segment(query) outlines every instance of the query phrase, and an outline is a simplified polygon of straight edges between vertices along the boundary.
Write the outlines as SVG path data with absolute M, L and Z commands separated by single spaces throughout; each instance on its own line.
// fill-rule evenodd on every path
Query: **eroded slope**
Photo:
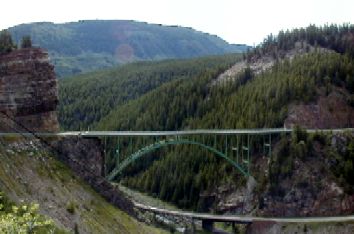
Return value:
M 0 190 L 4 191 L 10 198 L 16 202 L 22 201 L 39 203 L 41 213 L 50 217 L 61 227 L 71 230 L 78 229 L 80 233 L 160 233 L 156 229 L 148 227 L 130 217 L 125 213 L 117 209 L 108 203 L 88 186 L 74 176 L 65 165 L 55 159 L 42 147 L 35 142 L 29 140 L 23 141 L 8 140 L 1 140 L 0 149 Z

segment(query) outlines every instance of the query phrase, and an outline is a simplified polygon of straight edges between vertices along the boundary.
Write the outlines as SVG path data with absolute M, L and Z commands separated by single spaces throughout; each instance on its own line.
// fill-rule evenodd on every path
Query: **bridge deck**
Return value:
M 45 133 L 41 132 L 35 133 L 22 133 L 14 132 L 0 133 L 0 136 L 26 136 L 30 137 L 34 135 L 34 134 L 41 137 L 50 137 L 71 136 L 94 137 L 106 137 L 129 136 L 174 136 L 197 135 L 236 135 L 249 134 L 256 135 L 282 133 L 289 133 L 293 131 L 293 129 L 281 128 L 264 128 L 262 129 L 217 129 L 213 130 L 205 129 L 190 130 L 174 131 L 72 131 L 53 133 Z M 306 131 L 310 133 L 317 132 L 335 132 L 354 131 L 354 128 L 345 128 L 341 129 L 307 129 Z

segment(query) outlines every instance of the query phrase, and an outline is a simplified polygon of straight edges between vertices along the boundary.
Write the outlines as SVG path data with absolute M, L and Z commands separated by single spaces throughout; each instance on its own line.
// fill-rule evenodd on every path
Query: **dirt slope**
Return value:
M 235 64 L 230 68 L 221 74 L 213 81 L 212 85 L 221 84 L 228 81 L 237 79 L 237 75 L 241 73 L 245 68 L 249 67 L 254 74 L 257 75 L 272 68 L 277 61 L 272 54 L 266 54 L 259 57 L 255 56 L 249 61 L 242 61 Z M 281 60 L 288 59 L 291 61 L 295 56 L 299 56 L 307 54 L 316 51 L 316 50 L 323 53 L 333 53 L 334 51 L 328 49 L 322 48 L 316 48 L 308 44 L 304 43 L 297 42 L 295 44 L 295 48 L 288 51 L 284 51 L 280 52 L 281 55 L 279 59 Z M 309 49 L 304 49 L 307 47 Z

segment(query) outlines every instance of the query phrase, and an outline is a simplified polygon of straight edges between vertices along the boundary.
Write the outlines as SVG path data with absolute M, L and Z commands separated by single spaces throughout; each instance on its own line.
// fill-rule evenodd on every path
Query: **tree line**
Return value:
M 288 51 L 295 48 L 297 42 L 303 48 L 309 52 L 310 46 L 321 48 L 326 48 L 342 54 L 345 53 L 352 57 L 354 56 L 354 45 L 353 41 L 354 33 L 354 25 L 350 24 L 336 25 L 338 24 L 331 24 L 322 26 L 310 25 L 305 28 L 297 28 L 290 30 L 281 30 L 276 37 L 272 34 L 268 35 L 260 45 L 256 46 L 253 50 L 250 50 L 243 56 L 249 60 L 254 56 L 259 57 L 266 54 L 271 55 L 275 58 L 282 58 L 284 54 L 284 51 Z
M 59 120 L 62 128 L 66 130 L 75 130 L 91 128 L 95 128 L 105 118 L 112 115 L 114 119 L 114 114 L 131 101 L 137 99 L 143 95 L 167 83 L 179 80 L 177 83 L 183 80 L 193 80 L 206 70 L 214 69 L 220 67 L 224 69 L 242 58 L 238 55 L 227 55 L 225 56 L 213 56 L 202 58 L 183 60 L 168 60 L 157 62 L 138 62 L 106 70 L 70 77 L 60 80 L 59 85 Z M 124 113 L 130 116 L 134 112 L 130 110 Z M 170 93 L 171 96 L 174 91 L 179 89 L 172 87 Z M 156 98 L 161 100 L 161 97 Z
M 12 51 L 17 49 L 19 47 L 13 41 L 12 37 L 9 31 L 7 30 L 2 30 L 0 33 L 0 55 L 3 54 L 9 53 Z M 21 39 L 20 48 L 31 48 L 32 46 L 32 42 L 30 36 L 25 36 Z

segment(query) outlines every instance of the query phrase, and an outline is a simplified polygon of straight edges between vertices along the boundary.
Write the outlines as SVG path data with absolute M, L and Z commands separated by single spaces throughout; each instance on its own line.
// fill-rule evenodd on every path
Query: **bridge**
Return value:
M 124 169 L 145 155 L 165 147 L 180 145 L 191 145 L 197 147 L 225 160 L 229 163 L 239 172 L 246 177 L 250 176 L 250 157 L 252 153 L 252 146 L 256 139 L 258 144 L 262 146 L 264 154 L 271 155 L 271 143 L 272 135 L 277 134 L 286 134 L 291 132 L 291 129 L 286 129 L 280 128 L 278 129 L 251 129 L 229 130 L 205 130 L 201 129 L 197 130 L 171 131 L 139 131 L 117 132 L 105 132 L 105 137 L 110 137 L 114 136 L 118 139 L 115 144 L 117 148 L 115 152 L 115 167 L 107 175 L 107 179 L 111 181 L 121 174 Z M 102 136 L 100 132 L 86 132 L 85 137 L 98 136 Z
M 205 129 L 177 131 L 83 131 L 79 131 L 55 133 L 21 133 L 21 135 L 30 136 L 34 134 L 38 137 L 55 137 L 74 136 L 86 138 L 102 138 L 104 144 L 106 177 L 109 181 L 113 181 L 117 177 L 129 166 L 144 156 L 149 154 L 162 148 L 179 145 L 189 145 L 197 147 L 225 160 L 229 163 L 241 174 L 246 177 L 250 176 L 251 155 L 254 147 L 262 148 L 264 155 L 271 155 L 272 141 L 272 135 L 287 134 L 292 132 L 292 129 L 278 128 L 276 129 L 247 129 L 225 130 L 211 130 Z M 20 133 L 0 133 L 0 136 L 12 136 L 17 135 Z
M 113 154 L 115 163 L 113 169 L 106 174 L 107 179 L 113 180 L 122 173 L 124 169 L 131 165 L 145 155 L 165 147 L 170 147 L 178 145 L 191 145 L 207 151 L 231 164 L 242 175 L 246 177 L 251 175 L 250 167 L 252 154 L 255 149 L 265 155 L 271 156 L 272 150 L 272 140 L 280 135 L 293 133 L 294 129 L 278 128 L 271 129 L 246 129 L 224 130 L 205 130 L 201 129 L 197 130 L 173 131 L 76 131 L 52 133 L 16 132 L 8 133 L 0 132 L 0 137 L 19 137 L 40 138 L 38 139 L 58 137 L 101 138 L 105 149 L 105 154 Z M 234 215 L 220 215 L 197 213 L 162 209 L 137 203 L 133 203 L 136 208 L 157 214 L 163 214 L 188 218 L 202 221 L 202 227 L 206 230 L 213 230 L 213 222 L 229 222 L 234 224 L 238 223 L 247 224 L 258 221 L 281 222 L 287 223 L 298 222 L 304 223 L 309 222 L 339 222 L 354 221 L 354 216 L 338 217 L 317 217 L 295 218 L 270 218 L 246 216 Z M 311 133 L 319 132 L 326 133 L 333 133 L 349 131 L 354 132 L 354 128 L 348 128 L 344 129 L 307 129 L 306 132 Z
M 87 138 L 102 138 L 103 142 L 106 162 L 106 177 L 110 182 L 117 177 L 129 166 L 144 156 L 149 154 L 162 148 L 179 145 L 191 145 L 197 147 L 225 160 L 229 163 L 243 176 L 248 177 L 251 175 L 250 167 L 252 154 L 255 149 L 265 155 L 271 156 L 272 150 L 272 138 L 276 137 L 280 135 L 289 134 L 295 130 L 284 128 L 266 128 L 264 129 L 238 129 L 216 130 L 203 129 L 193 130 L 171 131 L 76 131 L 53 133 L 0 133 L 0 137 L 5 136 L 24 136 L 31 137 L 35 136 L 40 138 L 73 136 Z M 347 131 L 354 131 L 353 127 L 344 129 L 310 129 L 304 130 L 309 133 L 320 132 L 331 132 L 333 133 Z M 110 158 L 114 165 L 106 158 Z

